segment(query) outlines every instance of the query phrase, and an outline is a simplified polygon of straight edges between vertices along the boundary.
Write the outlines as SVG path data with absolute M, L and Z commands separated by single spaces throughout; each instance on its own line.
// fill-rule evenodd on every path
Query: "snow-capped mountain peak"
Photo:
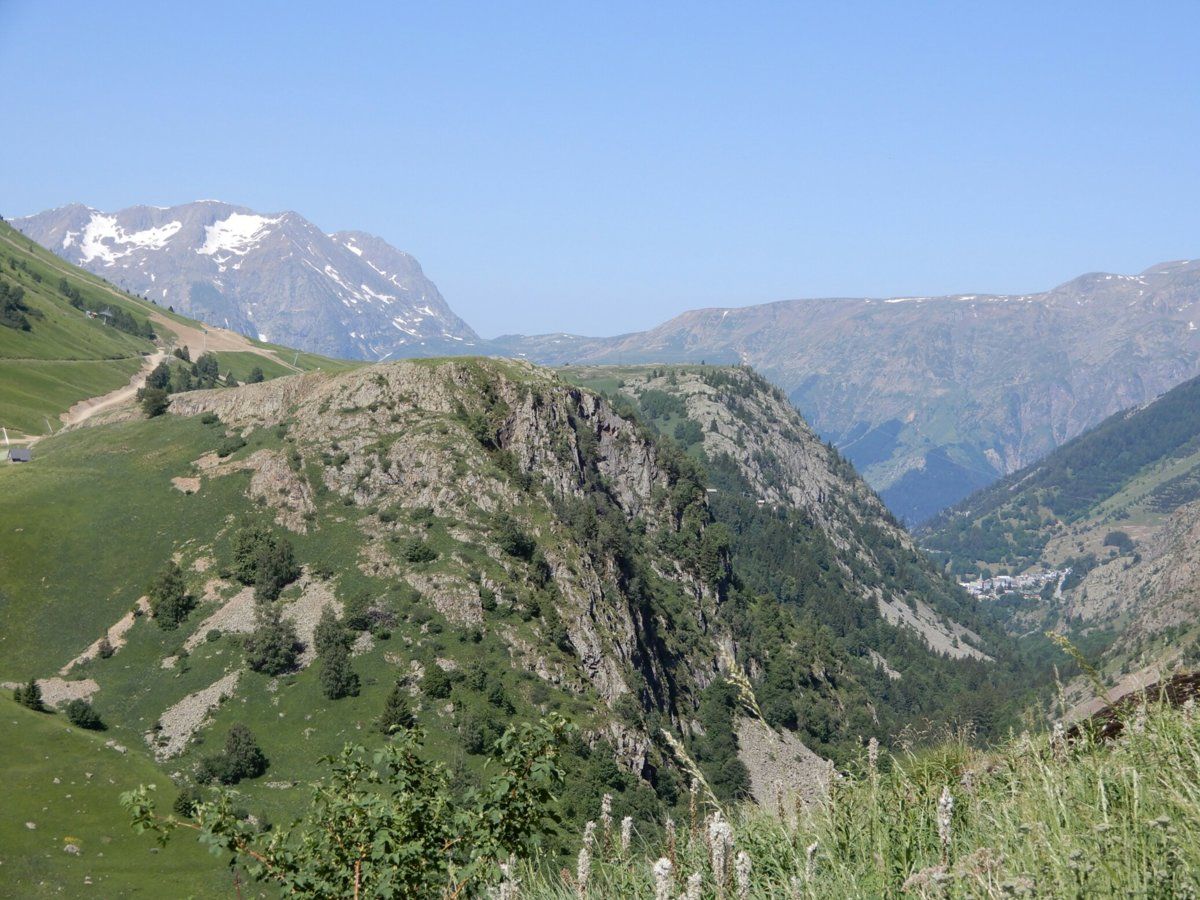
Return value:
M 327 234 L 295 212 L 266 214 L 213 199 L 171 207 L 137 206 L 111 213 L 75 204 L 13 221 L 18 229 L 71 262 L 96 272 L 129 290 L 213 324 L 234 328 L 253 336 L 335 356 L 378 359 L 438 352 L 452 344 L 457 349 L 479 343 L 478 335 L 451 310 L 414 258 L 375 236 L 356 231 Z

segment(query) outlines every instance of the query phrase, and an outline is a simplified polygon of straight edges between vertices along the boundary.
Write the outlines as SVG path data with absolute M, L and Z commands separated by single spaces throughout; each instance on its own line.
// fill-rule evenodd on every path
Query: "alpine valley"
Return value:
M 0 279 L 5 301 L 0 350 L 11 374 L 32 370 L 41 382 L 4 377 L 0 405 L 8 421 L 23 421 L 31 462 L 0 466 L 0 674 L 28 710 L 5 700 L 1 744 L 16 799 L 0 825 L 1 892 L 28 897 L 83 883 L 102 895 L 227 895 L 232 875 L 219 859 L 188 849 L 150 867 L 149 842 L 131 834 L 116 793 L 150 780 L 185 814 L 203 783 L 235 783 L 243 820 L 261 829 L 305 810 L 304 784 L 348 741 L 384 746 L 389 728 L 417 724 L 458 785 L 484 784 L 489 751 L 507 723 L 561 713 L 579 730 L 562 752 L 567 787 L 553 803 L 562 825 L 542 835 L 547 853 L 573 852 L 573 832 L 609 793 L 614 817 L 631 816 L 648 837 L 687 811 L 689 781 L 698 776 L 720 803 L 746 798 L 791 808 L 820 798 L 833 766 L 851 764 L 863 742 L 927 722 L 969 717 L 986 736 L 1003 734 L 1030 698 L 1015 686 L 1039 681 L 1038 664 L 925 556 L 838 452 L 815 435 L 780 390 L 746 368 L 702 365 L 542 368 L 525 361 L 451 357 L 353 366 L 289 351 L 194 321 L 111 286 L 0 225 Z M 36 426 L 54 415 L 61 421 L 51 435 Z
M 1200 379 L 1191 379 L 1145 405 L 1120 412 L 1036 462 L 944 512 L 919 533 L 919 540 L 959 578 L 967 581 L 1018 635 L 1033 630 L 1072 628 L 1104 680 L 1079 679 L 1066 692 L 1074 716 L 1097 709 L 1104 695 L 1119 696 L 1159 680 L 1176 669 L 1193 670 L 1200 665 L 1200 430 Z M 1030 581 L 1054 572 L 1044 583 Z

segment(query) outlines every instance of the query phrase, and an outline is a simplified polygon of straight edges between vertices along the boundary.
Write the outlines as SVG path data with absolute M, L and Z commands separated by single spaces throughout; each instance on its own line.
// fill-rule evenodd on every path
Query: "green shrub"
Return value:
M 432 663 L 427 666 L 425 674 L 422 680 L 422 689 L 425 695 L 433 699 L 444 699 L 450 696 L 453 684 L 449 675 L 436 663 Z
M 232 726 L 227 736 L 223 751 L 204 758 L 201 763 L 200 775 L 203 781 L 232 785 L 244 780 L 261 776 L 268 768 L 268 761 L 253 735 L 245 725 L 238 723 Z
M 224 458 L 229 456 L 245 446 L 247 442 L 239 435 L 235 434 L 227 437 L 218 445 L 216 452 L 219 457 Z
M 539 851 L 540 837 L 551 819 L 551 807 L 564 780 L 559 755 L 568 730 L 561 718 L 508 729 L 497 743 L 488 782 L 479 787 L 463 786 L 441 765 L 429 761 L 421 746 L 422 735 L 413 729 L 399 732 L 378 752 L 350 745 L 326 762 L 331 772 L 316 785 L 303 817 L 266 840 L 240 819 L 227 793 L 201 808 L 201 839 L 245 864 L 253 875 L 285 895 L 299 898 L 485 896 L 494 895 L 504 861 L 523 859 Z M 165 841 L 181 822 L 158 815 L 151 790 L 144 786 L 120 797 L 137 831 L 153 830 Z
M 438 558 L 438 553 L 423 540 L 419 538 L 412 538 L 405 541 L 400 552 L 404 560 L 410 563 L 415 564 L 430 562 Z
M 75 726 L 90 730 L 101 731 L 107 729 L 99 715 L 87 700 L 77 698 L 70 701 L 65 708 L 65 712 L 68 719 Z
M 174 630 L 185 620 L 195 604 L 195 600 L 187 589 L 181 568 L 171 559 L 146 589 L 152 616 L 157 624 L 164 630 Z
M 169 408 L 169 397 L 167 391 L 161 388 L 148 387 L 140 390 L 139 395 L 142 410 L 149 419 L 165 414 Z

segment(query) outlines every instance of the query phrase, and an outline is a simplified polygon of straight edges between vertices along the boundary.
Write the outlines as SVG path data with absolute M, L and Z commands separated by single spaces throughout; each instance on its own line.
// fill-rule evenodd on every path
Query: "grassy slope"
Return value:
M 47 416 L 52 420 L 78 400 L 102 394 L 124 385 L 141 366 L 141 355 L 153 350 L 152 342 L 116 330 L 72 307 L 58 289 L 61 263 L 45 258 L 48 252 L 34 245 L 6 224 L 0 222 L 0 278 L 25 290 L 25 303 L 42 318 L 30 317 L 32 328 L 28 333 L 0 326 L 0 425 L 27 433 L 45 433 Z M 72 276 L 67 279 L 89 301 L 123 307 L 135 313 L 133 301 L 123 304 L 84 278 Z
M 232 523 L 247 515 L 271 520 L 244 496 L 248 475 L 238 474 L 206 480 L 199 495 L 186 495 L 170 485 L 171 476 L 190 474 L 190 462 L 219 445 L 226 431 L 193 418 L 166 417 L 69 431 L 41 443 L 36 466 L 0 466 L 0 681 L 50 676 L 129 610 L 152 576 L 177 549 L 186 566 L 199 555 L 216 557 L 216 568 L 229 564 Z M 280 790 L 278 780 L 303 780 L 315 774 L 319 757 L 339 750 L 345 741 L 378 742 L 373 725 L 398 674 L 414 660 L 430 670 L 441 657 L 490 666 L 488 688 L 502 683 L 516 711 L 498 714 L 481 691 L 455 688 L 453 718 L 428 702 L 419 719 L 431 730 L 427 746 L 433 755 L 469 772 L 480 770 L 482 757 L 464 755 L 454 727 L 466 716 L 503 720 L 536 718 L 548 691 L 536 677 L 511 670 L 507 646 L 490 631 L 478 641 L 422 603 L 418 612 L 427 637 L 421 638 L 416 624 L 402 622 L 396 635 L 353 661 L 363 685 L 359 697 L 333 702 L 322 696 L 316 665 L 267 687 L 272 680 L 246 671 L 235 697 L 214 714 L 212 726 L 170 768 L 182 772 L 218 745 L 233 722 L 249 722 L 273 764 L 268 777 L 241 785 L 246 807 L 279 823 L 296 815 L 303 790 Z M 168 707 L 241 665 L 242 650 L 233 636 L 202 642 L 184 662 L 166 671 L 160 666 L 215 607 L 205 605 L 177 631 L 165 632 L 144 617 L 137 620 L 124 646 L 110 659 L 93 661 L 71 672 L 72 679 L 93 678 L 101 685 L 94 702 L 114 738 L 131 747 L 144 748 L 143 735 Z M 364 575 L 353 563 L 363 539 L 359 523 L 373 511 L 343 505 L 339 495 L 324 497 L 321 527 L 306 535 L 291 535 L 300 561 L 333 569 L 339 598 L 360 590 L 384 597 L 396 589 L 396 582 Z M 428 575 L 466 564 L 499 580 L 505 573 L 483 550 L 451 536 L 452 524 L 434 518 L 419 525 L 440 559 L 419 566 Z M 286 445 L 275 429 L 257 429 L 234 460 L 264 448 L 283 449 Z M 594 713 L 581 698 L 557 697 L 554 705 L 586 724 Z M 498 613 L 504 626 L 534 642 L 537 634 L 515 614 Z M 192 592 L 199 594 L 207 577 L 189 573 Z M 396 596 L 403 615 L 418 613 Z M 284 593 L 284 602 L 297 594 L 295 586 Z
M 63 716 L 32 713 L 6 698 L 0 699 L 0 766 L 5 774 L 5 810 L 0 819 L 0 894 L 12 897 L 74 896 L 133 897 L 221 897 L 230 895 L 230 878 L 220 861 L 195 842 L 185 839 L 160 854 L 149 837 L 134 834 L 118 801 L 119 794 L 142 783 L 157 783 L 162 803 L 169 805 L 175 795 L 169 781 L 133 743 L 125 755 L 104 745 L 111 735 L 84 731 L 70 726 Z M 81 849 L 77 856 L 63 851 L 68 843 Z
M 132 606 L 177 541 L 219 529 L 226 504 L 214 496 L 214 503 L 194 503 L 170 485 L 170 476 L 185 473 L 190 461 L 216 445 L 220 437 L 193 420 L 172 420 L 162 426 L 150 421 L 67 432 L 40 445 L 36 465 L 0 467 L 0 633 L 0 678 L 23 678 L 35 666 L 39 672 L 58 668 L 99 636 Z M 231 504 L 240 493 L 237 476 L 214 484 L 213 491 L 228 491 Z

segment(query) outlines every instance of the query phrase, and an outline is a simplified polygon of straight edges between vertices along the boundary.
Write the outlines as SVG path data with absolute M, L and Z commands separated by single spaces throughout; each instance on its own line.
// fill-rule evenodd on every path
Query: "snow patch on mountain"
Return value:
M 212 256 L 220 252 L 226 252 L 242 256 L 254 249 L 269 230 L 271 226 L 279 223 L 283 217 L 271 218 L 254 214 L 234 213 L 227 218 L 205 227 L 205 242 L 195 253 Z
M 81 262 L 86 263 L 96 259 L 103 260 L 106 266 L 111 266 L 119 259 L 129 255 L 138 248 L 161 249 L 182 227 L 182 222 L 174 221 L 161 226 L 127 234 L 117 222 L 116 217 L 95 212 L 84 229 L 81 238 Z M 70 239 L 64 238 L 63 247 L 70 247 L 74 237 L 68 232 Z

